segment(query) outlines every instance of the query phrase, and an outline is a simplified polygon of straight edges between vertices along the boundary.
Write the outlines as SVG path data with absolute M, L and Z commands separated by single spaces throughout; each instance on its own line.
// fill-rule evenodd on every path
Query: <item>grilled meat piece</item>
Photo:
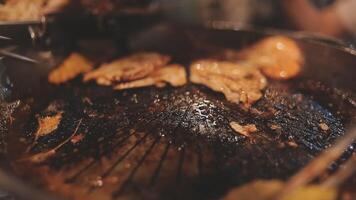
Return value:
M 258 68 L 246 66 L 232 62 L 225 61 L 207 60 L 200 60 L 193 63 L 190 67 L 190 72 L 191 74 L 190 79 L 193 83 L 202 84 L 210 88 L 215 91 L 222 92 L 229 101 L 236 103 L 241 103 L 248 106 L 260 99 L 262 96 L 262 90 L 266 87 L 267 83 L 266 79 L 260 72 Z
M 93 71 L 89 72 L 84 75 L 84 81 L 95 80 L 100 85 L 111 85 L 117 83 L 121 81 L 130 81 L 135 80 L 146 77 L 155 70 L 159 69 L 161 67 L 166 65 L 169 61 L 170 57 L 165 55 L 149 52 L 143 52 L 134 54 L 127 57 L 121 58 L 109 63 L 102 64 L 99 68 Z
M 282 36 L 272 36 L 264 39 L 238 53 L 240 57 L 247 60 L 250 63 L 259 66 L 264 74 L 269 77 L 275 79 L 289 79 L 294 77 L 298 75 L 304 62 L 303 55 L 300 49 L 297 45 L 292 39 Z
M 232 49 L 221 49 L 215 56 L 216 58 L 221 59 L 237 62 L 242 62 L 249 65 L 260 68 L 263 73 L 269 78 L 279 80 L 283 80 L 290 79 L 297 76 L 301 70 L 302 66 L 304 62 L 304 57 L 301 49 L 297 46 L 296 42 L 289 38 L 284 36 L 271 36 L 273 37 L 268 37 L 257 42 L 246 48 L 239 51 Z
M 56 84 L 60 84 L 72 79 L 76 77 L 77 75 L 88 72 L 92 70 L 93 64 L 86 58 L 80 54 L 78 53 L 73 53 L 67 58 L 66 59 L 62 64 L 51 72 L 50 73 L 48 77 L 48 81 L 51 83 Z
M 123 83 L 120 83 L 114 87 L 114 89 L 119 90 L 127 89 L 132 88 L 142 87 L 154 85 L 161 87 L 165 86 L 166 82 L 175 87 L 176 87 L 184 85 L 187 82 L 186 77 L 186 73 L 184 67 L 180 65 L 172 64 L 159 69 L 153 72 L 146 77 L 142 79 L 132 81 Z

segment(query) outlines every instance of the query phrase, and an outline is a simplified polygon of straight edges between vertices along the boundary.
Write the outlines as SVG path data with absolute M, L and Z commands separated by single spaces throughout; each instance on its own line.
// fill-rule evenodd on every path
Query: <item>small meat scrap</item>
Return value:
M 74 144 L 75 144 L 81 141 L 85 138 L 85 136 L 82 132 L 81 134 L 74 135 L 71 139 L 70 142 Z
M 229 101 L 236 103 L 243 103 L 247 108 L 262 97 L 262 90 L 266 87 L 267 83 L 266 79 L 261 73 L 258 68 L 247 66 L 233 62 L 212 60 L 200 60 L 193 63 L 190 67 L 190 80 L 194 83 L 201 84 L 206 86 L 215 91 L 222 92 Z
M 329 130 L 329 126 L 325 123 L 320 123 L 319 126 L 321 129 L 321 130 L 325 131 Z
M 298 75 L 304 62 L 304 57 L 300 49 L 294 40 L 284 36 L 271 36 L 273 37 L 268 37 L 239 52 L 238 54 L 240 58 L 245 60 L 250 63 L 256 65 L 261 68 L 263 73 L 270 78 L 277 79 L 289 79 L 294 77 Z
M 291 140 L 286 142 L 288 146 L 295 148 L 298 147 L 298 144 L 294 141 Z
M 156 53 L 144 52 L 142 53 L 138 53 L 122 58 L 116 60 L 112 62 L 103 64 L 97 69 L 87 73 L 84 76 L 84 81 L 94 80 L 100 85 L 111 85 L 120 82 L 131 81 L 136 80 L 147 77 L 151 73 L 156 70 L 166 65 L 170 61 L 170 57 L 165 55 L 160 54 Z
M 175 87 L 181 86 L 185 84 L 187 82 L 185 70 L 183 66 L 175 64 L 173 64 L 161 68 L 153 72 L 146 77 L 142 79 L 137 80 L 128 82 L 120 83 L 114 87 L 114 89 L 119 90 L 127 89 L 131 88 L 144 87 L 148 86 L 155 85 L 158 87 L 163 87 L 167 83 Z
M 230 122 L 230 125 L 232 129 L 238 133 L 247 137 L 249 137 L 251 133 L 256 132 L 258 130 L 256 126 L 253 124 L 241 125 L 237 122 Z
M 62 112 L 58 112 L 58 113 L 52 116 L 39 117 L 38 120 L 38 128 L 36 132 L 35 133 L 35 137 L 38 138 L 46 135 L 52 132 L 57 129 L 60 122 L 62 118 Z
M 48 77 L 49 82 L 55 84 L 60 84 L 72 79 L 76 77 L 77 75 L 88 72 L 92 69 L 93 65 L 90 61 L 80 54 L 78 53 L 71 53 L 68 58 L 64 60 L 64 62 L 58 67 L 51 72 L 50 73 Z
M 281 129 L 281 126 L 277 124 L 273 124 L 269 127 L 273 130 L 276 130 Z

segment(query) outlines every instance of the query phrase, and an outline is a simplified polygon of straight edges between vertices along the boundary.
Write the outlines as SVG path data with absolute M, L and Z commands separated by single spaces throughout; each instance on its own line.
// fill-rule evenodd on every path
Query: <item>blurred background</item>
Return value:
M 205 24 L 212 21 L 227 22 L 235 28 L 274 29 L 283 30 L 302 31 L 311 34 L 325 37 L 330 39 L 335 38 L 342 40 L 348 45 L 355 44 L 356 26 L 356 0 L 0 0 L 0 21 L 5 22 L 27 21 L 40 20 L 42 16 L 55 15 L 59 13 L 75 18 L 83 13 L 89 12 L 94 15 L 101 17 L 106 15 L 123 11 L 133 13 L 155 12 L 159 14 L 158 20 L 165 20 L 188 24 Z M 131 27 L 140 24 L 135 24 L 129 21 Z M 0 28 L 0 34 L 2 33 L 1 26 Z
M 356 26 L 356 0 L 172 0 L 161 0 L 166 14 L 172 18 L 191 23 L 202 23 L 213 20 L 223 21 L 233 23 L 235 26 L 243 28 L 250 27 L 260 29 L 272 29 L 298 31 L 308 32 L 308 34 L 317 35 L 323 37 L 337 38 L 344 41 L 350 45 L 355 44 Z

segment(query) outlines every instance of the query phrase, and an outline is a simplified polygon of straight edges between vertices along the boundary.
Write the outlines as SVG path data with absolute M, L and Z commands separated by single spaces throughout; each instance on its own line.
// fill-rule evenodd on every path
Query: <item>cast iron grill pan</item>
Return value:
M 305 72 L 298 79 L 282 82 L 270 81 L 262 99 L 253 105 L 250 111 L 242 110 L 238 105 L 228 102 L 222 95 L 202 86 L 190 83 L 180 88 L 169 87 L 161 88 L 149 87 L 116 92 L 110 88 L 97 86 L 93 83 L 83 84 L 79 78 L 64 85 L 55 87 L 49 85 L 34 95 L 24 93 L 13 99 L 20 98 L 21 102 L 14 115 L 15 119 L 9 130 L 7 151 L 4 156 L 11 164 L 12 171 L 27 181 L 39 187 L 50 188 L 61 195 L 79 199 L 97 198 L 110 199 L 127 198 L 140 199 L 215 199 L 221 197 L 228 189 L 255 179 L 287 178 L 332 144 L 337 138 L 345 133 L 345 127 L 351 123 L 355 110 L 351 87 L 337 90 L 328 82 L 321 79 L 325 74 L 320 73 L 311 78 L 307 71 L 315 70 L 308 65 L 314 62 L 307 60 Z M 193 35 L 205 34 L 202 40 L 222 37 L 225 33 L 191 30 L 185 29 L 186 37 L 171 35 L 176 29 L 159 29 L 161 42 L 166 36 L 171 44 L 168 48 L 158 44 L 140 43 L 140 36 L 131 44 L 133 51 L 147 49 L 172 54 L 174 61 L 186 65 L 196 58 L 209 56 L 209 52 L 193 48 L 189 42 Z M 34 145 L 34 133 L 38 127 L 37 116 L 54 116 L 58 112 L 64 112 L 57 130 L 46 136 L 40 137 Z M 50 151 L 73 135 L 84 135 L 83 139 L 76 143 L 68 142 L 56 150 L 54 154 L 40 164 L 31 164 L 21 161 L 26 150 L 32 155 Z M 242 124 L 255 124 L 258 130 L 248 138 L 233 131 L 229 125 L 232 120 Z M 339 163 L 354 151 L 351 146 Z M 328 124 L 329 129 L 323 131 L 320 127 L 320 123 Z M 347 85 L 348 79 L 344 78 L 343 84 Z M 232 41 L 239 35 L 236 31 Z M 149 37 L 150 33 L 146 33 L 143 37 Z M 185 54 L 187 48 L 191 53 Z M 257 35 L 251 41 L 261 36 Z M 9 66 L 13 61 L 8 61 Z

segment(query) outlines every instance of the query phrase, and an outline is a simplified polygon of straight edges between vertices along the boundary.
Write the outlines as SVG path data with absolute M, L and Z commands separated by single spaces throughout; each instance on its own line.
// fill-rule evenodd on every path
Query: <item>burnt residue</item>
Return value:
M 86 191 L 89 196 L 93 194 L 116 197 L 128 195 L 150 197 L 154 199 L 174 196 L 178 199 L 187 198 L 216 198 L 233 186 L 258 178 L 286 178 L 294 173 L 330 145 L 345 132 L 343 123 L 329 110 L 313 99 L 295 90 L 290 90 L 288 84 L 270 83 L 263 98 L 247 109 L 227 101 L 223 95 L 212 91 L 205 87 L 191 84 L 178 88 L 167 87 L 163 88 L 150 87 L 123 91 L 115 91 L 109 88 L 96 86 L 91 84 L 86 85 L 73 81 L 56 89 L 39 111 L 33 111 L 30 118 L 23 122 L 23 137 L 27 138 L 27 143 L 31 148 L 23 154 L 20 164 L 25 168 L 34 169 L 33 174 L 42 177 L 43 181 L 50 185 L 54 183 L 51 177 L 61 174 L 61 181 L 57 181 L 56 186 L 61 185 L 57 190 L 62 193 L 65 186 L 78 187 Z M 36 116 L 49 116 L 62 111 L 62 119 L 56 130 L 40 138 L 34 143 L 34 134 L 38 125 Z M 258 130 L 247 137 L 235 132 L 228 124 L 233 121 L 242 125 L 254 124 Z M 45 160 L 31 164 L 30 156 L 54 150 Z M 46 173 L 37 170 L 45 166 L 50 168 Z M 320 129 L 320 123 L 326 124 L 328 129 Z M 71 192 L 66 191 L 65 195 L 72 196 Z
M 327 85 L 321 81 L 313 80 L 309 80 L 307 81 L 299 81 L 299 83 L 295 89 L 300 91 L 316 100 L 320 104 L 335 114 L 339 118 L 340 118 L 342 122 L 346 124 L 351 122 L 351 121 L 356 119 L 355 117 L 356 109 L 356 97 L 351 90 L 345 91 L 331 85 Z
M 15 101 L 10 103 L 3 101 L 0 100 L 0 145 L 0 155 L 7 153 L 7 144 L 6 139 L 8 131 L 8 129 L 14 118 L 13 119 L 13 114 L 16 108 L 19 106 L 20 102 L 21 101 Z

